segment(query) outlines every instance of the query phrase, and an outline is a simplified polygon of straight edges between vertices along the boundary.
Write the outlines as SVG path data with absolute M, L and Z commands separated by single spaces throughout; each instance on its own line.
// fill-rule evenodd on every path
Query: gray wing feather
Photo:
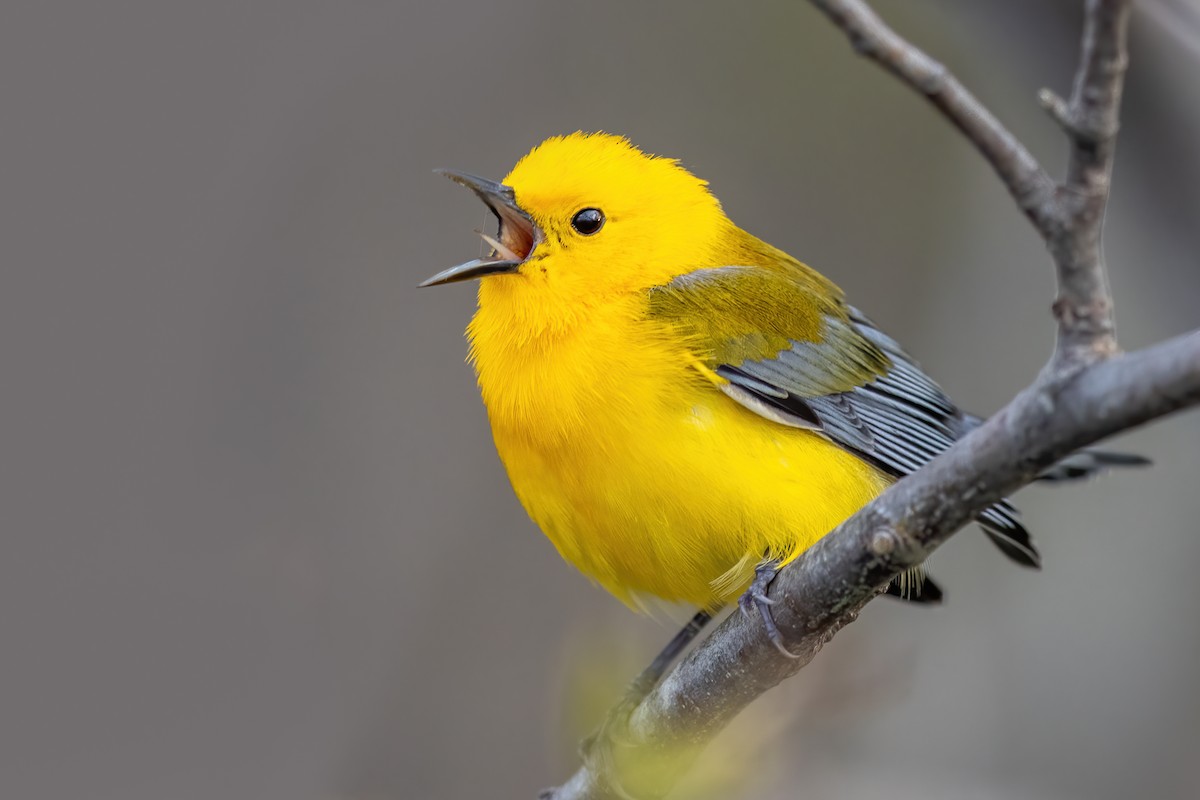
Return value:
M 976 424 L 978 419 L 963 414 L 893 339 L 882 332 L 854 308 L 846 321 L 829 318 L 822 343 L 797 342 L 774 358 L 718 367 L 717 372 L 741 391 L 744 404 L 765 416 L 801 427 L 815 428 L 836 443 L 858 454 L 892 476 L 901 477 L 915 471 L 949 447 Z M 991 540 L 1009 557 L 1026 566 L 1039 567 L 1040 558 L 1014 507 L 1004 500 L 985 510 L 977 519 Z M 850 337 L 864 339 L 888 357 L 892 366 L 876 379 L 847 392 L 838 390 L 835 377 L 841 373 L 832 359 L 864 351 L 855 347 L 838 347 Z

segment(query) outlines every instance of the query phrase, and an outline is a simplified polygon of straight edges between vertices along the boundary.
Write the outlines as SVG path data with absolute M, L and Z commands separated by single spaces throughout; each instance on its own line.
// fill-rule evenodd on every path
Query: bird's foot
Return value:
M 783 656 L 790 658 L 800 658 L 786 647 L 781 633 L 774 619 L 771 608 L 776 601 L 767 596 L 767 590 L 779 571 L 778 565 L 771 560 L 758 565 L 755 569 L 755 575 L 749 587 L 738 601 L 739 609 L 745 618 L 751 619 L 755 611 L 761 617 L 770 641 Z

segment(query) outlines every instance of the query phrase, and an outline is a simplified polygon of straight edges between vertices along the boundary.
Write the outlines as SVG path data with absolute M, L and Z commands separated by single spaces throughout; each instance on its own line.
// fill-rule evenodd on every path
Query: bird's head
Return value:
M 446 176 L 474 191 L 499 220 L 496 234 L 481 234 L 493 249 L 492 255 L 442 271 L 420 285 L 429 286 L 476 278 L 518 286 L 547 285 L 564 297 L 600 297 L 646 289 L 698 268 L 720 264 L 720 245 L 732 227 L 704 181 L 692 175 L 674 160 L 645 154 L 620 136 L 578 133 L 549 139 L 523 157 L 501 183 L 445 170 Z

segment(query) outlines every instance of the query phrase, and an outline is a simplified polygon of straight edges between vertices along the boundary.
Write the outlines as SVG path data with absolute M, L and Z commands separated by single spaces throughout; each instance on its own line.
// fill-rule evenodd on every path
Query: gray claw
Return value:
M 766 591 L 778 572 L 778 568 L 770 561 L 755 568 L 755 576 L 750 586 L 739 600 L 739 609 L 746 618 L 750 619 L 750 608 L 754 606 L 758 611 L 769 638 L 776 649 L 785 657 L 793 659 L 800 658 L 800 655 L 791 652 L 784 644 L 783 637 L 773 617 L 771 608 L 777 601 L 767 596 Z

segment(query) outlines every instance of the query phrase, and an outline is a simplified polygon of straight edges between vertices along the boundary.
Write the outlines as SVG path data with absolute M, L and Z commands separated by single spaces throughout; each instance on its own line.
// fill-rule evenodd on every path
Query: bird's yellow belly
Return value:
M 542 437 L 535 433 L 547 418 L 543 407 L 540 418 L 492 420 L 497 447 L 519 499 L 564 558 L 630 605 L 644 594 L 712 609 L 739 594 L 763 556 L 791 560 L 884 489 L 890 480 L 869 465 L 812 432 L 774 423 L 740 406 L 711 385 L 691 381 L 666 398 L 653 397 L 649 390 L 631 403 L 600 403 L 571 413 L 581 423 Z

